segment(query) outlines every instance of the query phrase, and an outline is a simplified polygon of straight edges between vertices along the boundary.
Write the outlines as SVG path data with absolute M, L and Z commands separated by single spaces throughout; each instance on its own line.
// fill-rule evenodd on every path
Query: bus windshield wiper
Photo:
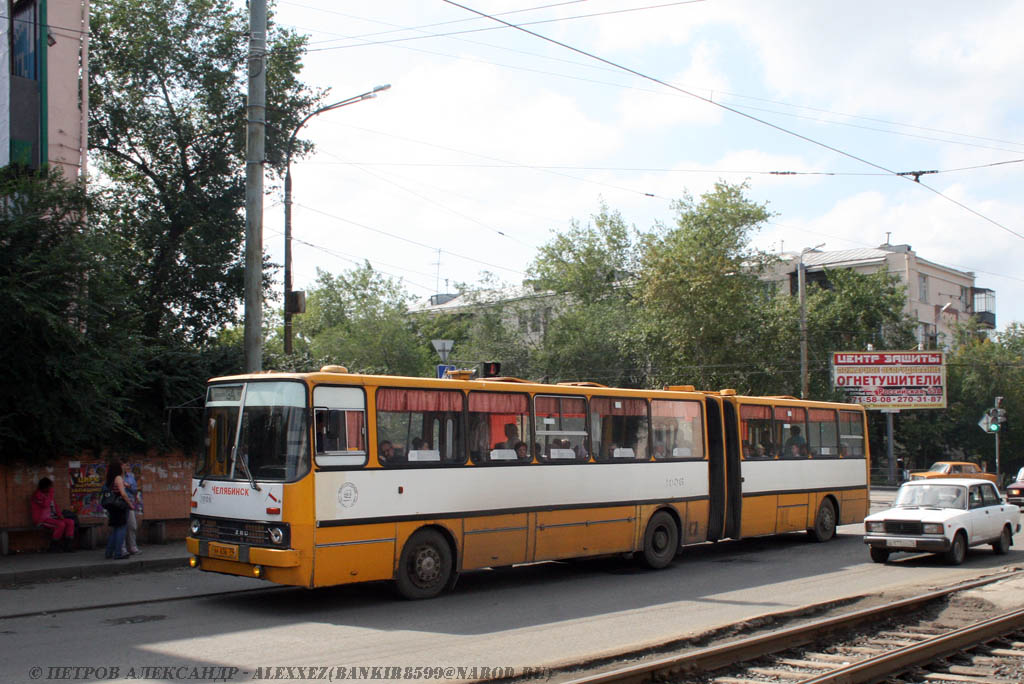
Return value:
M 261 489 L 256 482 L 250 471 L 245 458 L 238 458 L 238 454 L 237 445 L 233 450 L 237 463 L 242 466 L 243 471 L 246 475 L 251 486 L 256 491 L 261 491 Z

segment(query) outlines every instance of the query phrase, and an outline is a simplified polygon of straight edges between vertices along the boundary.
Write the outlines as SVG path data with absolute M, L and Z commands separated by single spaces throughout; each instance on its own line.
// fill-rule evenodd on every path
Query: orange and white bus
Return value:
M 649 567 L 666 567 L 683 545 L 807 530 L 819 542 L 833 537 L 837 524 L 860 522 L 868 511 L 869 456 L 865 412 L 860 406 L 772 397 L 742 397 L 729 390 L 701 393 L 686 385 L 656 390 L 614 389 L 590 383 L 537 384 L 511 379 L 433 379 L 349 374 L 342 367 L 328 366 L 314 373 L 268 373 L 211 379 L 206 404 L 207 444 L 192 481 L 190 533 L 187 540 L 192 565 L 207 571 L 257 577 L 283 584 L 313 587 L 393 579 L 404 597 L 428 598 L 453 585 L 460 572 L 530 562 L 633 552 Z

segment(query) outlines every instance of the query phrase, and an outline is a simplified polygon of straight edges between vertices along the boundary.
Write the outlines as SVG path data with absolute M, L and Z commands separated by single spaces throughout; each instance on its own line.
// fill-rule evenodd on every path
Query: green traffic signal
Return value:
M 998 433 L 1000 429 L 1000 424 L 996 422 L 993 422 L 988 424 L 988 431 L 991 433 Z

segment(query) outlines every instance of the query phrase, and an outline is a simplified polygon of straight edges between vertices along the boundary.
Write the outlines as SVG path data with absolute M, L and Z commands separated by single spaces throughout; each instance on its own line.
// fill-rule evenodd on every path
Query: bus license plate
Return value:
M 238 561 L 238 545 L 227 545 L 210 542 L 208 549 L 209 557 L 233 561 Z
M 916 548 L 916 541 L 914 540 L 894 539 L 896 540 L 889 540 L 887 544 L 889 547 L 908 548 Z

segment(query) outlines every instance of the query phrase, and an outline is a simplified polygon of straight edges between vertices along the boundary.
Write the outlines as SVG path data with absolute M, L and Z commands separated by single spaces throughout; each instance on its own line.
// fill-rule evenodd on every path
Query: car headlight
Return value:
M 193 518 L 190 523 L 190 529 L 192 534 L 196 534 L 199 532 L 201 525 L 201 521 L 197 518 Z
M 884 532 L 884 522 L 880 521 L 870 521 L 865 523 L 867 533 L 868 532 L 877 533 Z
M 923 534 L 943 534 L 943 527 L 942 523 L 923 523 Z
M 1019 489 L 1013 488 L 1015 489 L 1009 489 L 1008 491 L 1009 495 L 1015 496 L 1019 496 L 1021 494 L 1021 490 Z
M 269 533 L 270 539 L 274 544 L 278 544 L 282 543 L 284 535 L 283 531 L 277 527 L 273 527 L 269 529 Z

